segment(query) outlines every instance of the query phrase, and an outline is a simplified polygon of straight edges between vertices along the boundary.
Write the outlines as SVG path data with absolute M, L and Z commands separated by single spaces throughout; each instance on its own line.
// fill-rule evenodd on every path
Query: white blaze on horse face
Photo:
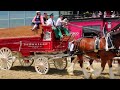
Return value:
M 110 79 L 114 79 L 114 75 L 112 69 L 112 67 L 109 68 Z

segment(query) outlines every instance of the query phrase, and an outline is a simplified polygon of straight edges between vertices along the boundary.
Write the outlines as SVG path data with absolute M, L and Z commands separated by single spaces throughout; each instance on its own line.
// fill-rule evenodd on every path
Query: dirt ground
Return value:
M 56 68 L 52 65 L 49 67 L 51 67 L 49 71 L 46 75 L 41 75 L 36 72 L 34 68 L 34 63 L 33 65 L 29 67 L 25 67 L 21 66 L 18 60 L 13 64 L 13 68 L 12 66 L 11 70 L 0 70 L 0 79 L 84 79 L 84 78 L 81 68 L 80 69 L 78 62 L 75 66 L 74 74 L 76 75 L 72 76 L 68 75 L 67 71 L 66 69 L 62 71 L 55 69 Z M 108 65 L 106 65 L 106 67 L 104 71 L 101 75 L 101 76 L 96 79 L 109 79 L 109 72 Z M 113 62 L 113 71 L 115 75 L 115 79 L 120 79 L 120 76 L 116 74 L 117 72 L 117 68 L 116 70 L 117 65 L 117 61 L 115 64 Z M 101 63 L 97 62 L 98 63 L 94 62 L 93 65 L 95 69 L 95 70 L 100 68 L 100 64 Z M 86 65 L 86 64 L 87 63 L 83 64 Z

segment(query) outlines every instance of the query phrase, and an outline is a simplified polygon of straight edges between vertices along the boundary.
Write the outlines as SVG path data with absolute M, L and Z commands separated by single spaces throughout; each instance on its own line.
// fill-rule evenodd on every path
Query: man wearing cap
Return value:
M 61 30 L 63 30 L 65 34 L 65 35 L 69 36 L 69 31 L 64 27 L 62 26 L 66 23 L 64 19 L 63 21 L 63 15 L 59 15 L 61 16 L 57 19 L 56 24 L 56 28 L 58 29 L 58 33 L 61 38 L 62 36 Z
M 51 17 L 47 20 L 46 25 L 48 26 L 52 26 L 53 31 L 54 30 L 56 38 L 60 38 L 58 34 L 58 32 L 56 28 L 54 18 L 53 20 L 54 16 L 53 13 L 49 16 Z
M 36 15 L 33 19 L 32 22 L 34 25 L 32 29 L 32 30 L 39 29 L 39 25 L 41 24 L 44 25 L 44 23 L 43 16 L 42 16 L 40 11 L 36 11 Z

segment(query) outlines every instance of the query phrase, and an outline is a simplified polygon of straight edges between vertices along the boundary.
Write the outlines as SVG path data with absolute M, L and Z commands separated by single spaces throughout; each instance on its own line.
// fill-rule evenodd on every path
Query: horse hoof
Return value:
M 97 79 L 98 76 L 94 74 L 92 74 L 91 77 L 93 79 Z
M 74 73 L 67 73 L 71 76 L 74 76 Z
M 84 75 L 85 80 L 86 79 L 90 79 L 90 74 L 86 74 L 88 75 Z

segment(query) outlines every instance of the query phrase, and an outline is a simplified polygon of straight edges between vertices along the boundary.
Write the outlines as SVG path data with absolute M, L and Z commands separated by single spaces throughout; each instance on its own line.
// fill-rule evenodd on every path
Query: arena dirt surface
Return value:
M 18 37 L 31 36 L 38 35 L 36 34 L 31 30 L 32 26 L 20 26 L 18 27 L 10 28 L 0 29 L 0 38 L 5 38 L 14 37 Z M 40 36 L 41 32 L 41 29 L 37 30 L 39 31 L 38 33 Z
M 55 69 L 53 65 L 51 65 L 51 67 L 49 71 L 46 75 L 41 75 L 36 72 L 34 68 L 34 63 L 32 66 L 28 67 L 22 67 L 19 62 L 20 61 L 16 60 L 11 69 L 12 70 L 7 70 L 3 71 L 5 70 L 0 70 L 0 79 L 84 79 L 84 78 L 81 68 L 80 69 L 78 62 L 75 66 L 74 74 L 76 75 L 72 76 L 68 75 L 67 71 L 66 70 L 66 69 L 62 71 Z M 96 79 L 109 79 L 109 72 L 108 65 L 106 65 L 106 67 L 104 71 L 101 75 L 101 76 Z M 118 75 L 116 75 L 117 70 L 116 69 L 117 65 L 117 61 L 116 64 L 113 64 L 113 71 L 115 75 L 115 79 L 120 79 L 120 76 Z M 95 69 L 99 69 L 100 67 L 100 63 L 98 62 L 97 64 L 95 61 L 93 65 Z

